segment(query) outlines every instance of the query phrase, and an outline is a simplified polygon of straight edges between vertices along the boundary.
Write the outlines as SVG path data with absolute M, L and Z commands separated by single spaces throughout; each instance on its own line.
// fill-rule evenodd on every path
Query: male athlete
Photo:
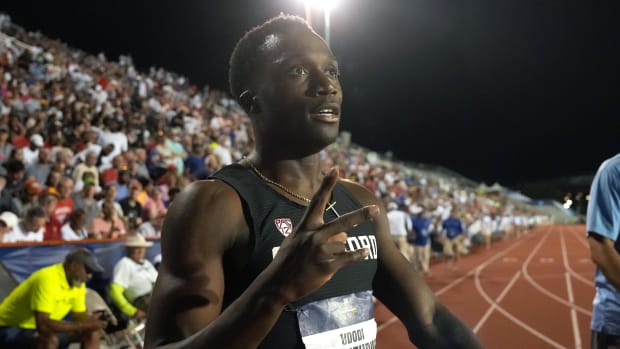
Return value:
M 374 348 L 377 329 L 374 318 L 373 295 L 383 302 L 405 324 L 412 342 L 421 348 L 483 348 L 472 332 L 437 300 L 412 267 L 396 248 L 391 238 L 385 211 L 377 198 L 362 186 L 339 178 L 336 170 L 321 174 L 319 151 L 335 141 L 338 134 L 342 99 L 338 63 L 324 41 L 299 17 L 279 16 L 248 32 L 238 43 L 231 57 L 229 77 L 231 89 L 252 120 L 256 138 L 256 151 L 244 161 L 224 168 L 210 180 L 195 182 L 175 199 L 167 215 L 162 234 L 162 261 L 147 323 L 145 348 L 281 348 Z

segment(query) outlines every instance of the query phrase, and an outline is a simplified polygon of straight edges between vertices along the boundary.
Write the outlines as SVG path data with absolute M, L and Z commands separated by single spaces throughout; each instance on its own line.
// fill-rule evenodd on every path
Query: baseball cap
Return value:
M 35 146 L 39 147 L 43 147 L 44 145 L 44 141 L 42 136 L 38 134 L 33 134 L 30 138 L 30 142 L 34 144 Z
M 0 214 L 0 221 L 4 222 L 7 227 L 12 229 L 12 228 L 16 226 L 18 222 L 18 217 L 13 213 L 9 211 L 5 211 Z
M 85 248 L 77 248 L 69 253 L 65 258 L 65 262 L 78 262 L 83 264 L 86 268 L 88 272 L 103 272 L 104 268 L 99 264 L 95 255 L 89 250 Z

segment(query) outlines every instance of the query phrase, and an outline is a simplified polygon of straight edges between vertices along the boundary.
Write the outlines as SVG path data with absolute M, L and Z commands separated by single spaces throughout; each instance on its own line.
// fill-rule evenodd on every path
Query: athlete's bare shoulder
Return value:
M 205 258 L 205 253 L 210 253 L 214 256 L 220 256 L 226 251 L 232 248 L 238 243 L 247 240 L 248 230 L 239 196 L 233 188 L 219 180 L 203 180 L 194 182 L 179 193 L 170 207 L 162 231 L 162 256 L 164 261 L 168 260 L 183 261 L 190 264 L 197 263 Z

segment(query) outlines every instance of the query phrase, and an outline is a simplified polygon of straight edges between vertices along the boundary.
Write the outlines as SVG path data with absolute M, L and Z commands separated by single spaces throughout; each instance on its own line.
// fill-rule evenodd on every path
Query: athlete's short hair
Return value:
M 231 55 L 229 63 L 229 86 L 231 95 L 238 100 L 241 94 L 252 86 L 257 66 L 263 57 L 260 52 L 259 47 L 264 44 L 264 39 L 268 34 L 288 33 L 298 29 L 307 30 L 315 34 L 316 33 L 303 18 L 291 15 L 285 15 L 281 14 L 268 20 L 262 24 L 247 31 L 241 39 L 237 43 Z

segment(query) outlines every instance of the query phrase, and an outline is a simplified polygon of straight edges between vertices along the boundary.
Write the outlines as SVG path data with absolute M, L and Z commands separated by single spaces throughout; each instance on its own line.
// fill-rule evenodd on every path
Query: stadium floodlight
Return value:
M 338 2 L 338 0 L 304 0 L 306 12 L 306 20 L 311 24 L 311 8 L 313 7 L 322 9 L 324 14 L 325 40 L 328 46 L 330 46 L 330 42 L 331 12 Z

